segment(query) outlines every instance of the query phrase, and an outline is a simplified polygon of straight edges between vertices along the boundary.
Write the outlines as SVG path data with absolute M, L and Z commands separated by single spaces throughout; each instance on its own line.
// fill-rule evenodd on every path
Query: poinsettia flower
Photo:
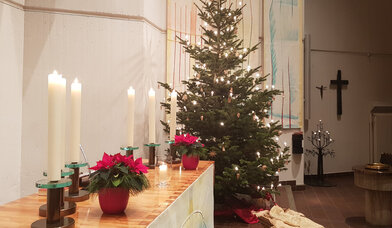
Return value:
M 104 154 L 102 160 L 98 161 L 96 166 L 89 168 L 93 170 L 108 169 L 112 168 L 115 164 L 115 162 L 113 160 L 113 156 L 109 155 L 105 153 Z
M 175 144 L 173 145 L 185 145 L 187 146 L 192 145 L 196 143 L 198 139 L 198 137 L 190 135 L 189 133 L 181 135 L 176 135 L 175 138 Z
M 139 158 L 135 160 L 134 164 L 134 168 L 135 172 L 140 173 L 140 172 L 143 173 L 148 173 L 148 166 L 147 168 L 144 164 L 143 166 L 142 159 L 143 158 Z

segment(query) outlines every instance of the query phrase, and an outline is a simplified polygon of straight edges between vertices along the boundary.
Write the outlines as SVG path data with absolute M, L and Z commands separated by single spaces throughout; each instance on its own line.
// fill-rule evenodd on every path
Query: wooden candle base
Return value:
M 64 200 L 66 201 L 73 202 L 79 202 L 84 201 L 89 199 L 89 197 L 90 193 L 88 191 L 84 190 L 79 190 L 77 193 L 73 194 L 68 191 L 69 192 L 65 192 L 64 196 Z
M 76 203 L 72 202 L 64 202 L 64 205 L 61 207 L 60 212 L 60 217 L 63 217 L 72 214 L 76 212 Z M 46 217 L 47 209 L 47 205 L 45 204 L 41 206 L 40 205 L 39 212 L 39 216 L 44 217 Z
M 59 221 L 52 223 L 47 223 L 47 221 L 46 219 L 42 219 L 38 220 L 31 224 L 31 228 L 73 228 L 75 227 L 75 223 L 74 219 L 67 217 L 63 217 L 65 218 L 61 218 Z
M 84 201 L 89 199 L 89 192 L 84 190 L 80 190 L 79 180 L 79 176 L 80 168 L 87 165 L 87 163 L 72 163 L 68 165 L 65 166 L 74 170 L 74 174 L 70 176 L 72 183 L 70 187 L 69 186 L 69 191 L 64 193 L 64 199 L 65 201 L 74 202 L 79 202 Z

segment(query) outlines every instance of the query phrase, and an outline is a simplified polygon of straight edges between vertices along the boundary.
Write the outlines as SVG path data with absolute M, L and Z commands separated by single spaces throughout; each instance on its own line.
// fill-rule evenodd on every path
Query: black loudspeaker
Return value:
M 292 134 L 292 153 L 295 154 L 302 154 L 303 152 L 302 142 L 303 140 L 303 133 L 301 132 L 297 132 Z

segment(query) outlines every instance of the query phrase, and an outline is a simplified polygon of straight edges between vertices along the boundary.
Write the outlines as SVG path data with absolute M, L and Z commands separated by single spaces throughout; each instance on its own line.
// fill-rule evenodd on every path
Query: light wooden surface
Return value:
M 174 165 L 168 172 L 168 186 L 165 188 L 160 188 L 157 186 L 159 179 L 159 169 L 149 170 L 148 177 L 151 184 L 151 188 L 136 196 L 131 196 L 125 214 L 119 215 L 104 215 L 101 211 L 97 197 L 92 197 L 87 201 L 77 203 L 77 209 L 75 214 L 68 216 L 75 219 L 76 227 L 145 227 L 149 224 L 183 193 L 193 182 L 213 164 L 211 161 L 200 161 L 199 166 L 197 170 L 179 170 L 179 165 Z M 31 223 L 43 217 L 38 217 L 38 212 L 39 206 L 46 203 L 46 197 L 35 194 L 11 202 L 0 207 L 0 227 L 30 227 Z
M 365 169 L 365 166 L 353 166 L 354 174 L 354 181 L 355 185 L 361 188 L 365 189 L 365 217 L 367 222 L 373 225 L 377 225 L 388 226 L 392 225 L 392 170 L 379 171 L 373 170 Z

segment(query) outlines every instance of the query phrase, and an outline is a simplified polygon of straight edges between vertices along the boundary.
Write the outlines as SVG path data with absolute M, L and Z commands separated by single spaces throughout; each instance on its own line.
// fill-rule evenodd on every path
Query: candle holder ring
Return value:
M 43 188 L 47 189 L 47 211 L 46 218 L 35 221 L 31 225 L 32 228 L 71 228 L 75 227 L 75 221 L 73 218 L 65 217 L 61 216 L 60 209 L 61 211 L 61 197 L 64 187 L 69 187 L 72 183 L 71 179 L 66 178 L 56 181 L 40 180 L 36 182 L 36 188 Z
M 74 173 L 70 177 L 72 180 L 72 184 L 69 188 L 68 192 L 64 192 L 64 199 L 65 201 L 74 202 L 79 202 L 84 201 L 89 199 L 89 192 L 85 190 L 80 190 L 79 179 L 80 168 L 88 165 L 88 163 L 78 163 L 74 162 L 72 163 L 64 165 L 68 168 L 73 169 Z
M 140 147 L 128 146 L 126 147 L 120 147 L 121 150 L 126 151 L 126 156 L 129 156 L 134 155 L 134 150 L 138 150 L 139 148 Z

